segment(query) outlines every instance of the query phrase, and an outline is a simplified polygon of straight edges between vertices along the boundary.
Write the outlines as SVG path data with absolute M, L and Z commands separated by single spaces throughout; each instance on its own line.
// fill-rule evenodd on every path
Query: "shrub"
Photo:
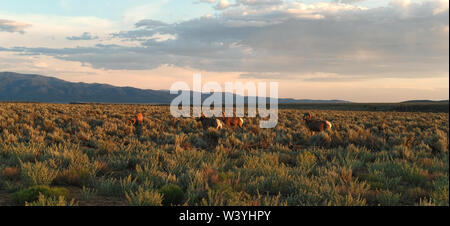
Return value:
M 133 179 L 132 175 L 129 175 L 128 177 L 120 179 L 119 182 L 123 193 L 137 190 L 138 185 L 137 182 L 137 178 L 135 178 Z
M 20 176 L 20 169 L 19 169 L 16 167 L 8 167 L 4 169 L 1 174 L 2 176 L 3 177 L 10 180 L 14 180 L 19 178 Z
M 127 199 L 129 204 L 135 206 L 161 206 L 162 204 L 162 196 L 159 192 L 147 190 L 145 190 L 141 187 L 140 186 L 137 192 L 129 192 L 131 193 L 126 192 L 125 195 L 126 199 Z
M 204 171 L 205 176 L 205 180 L 211 185 L 217 183 L 219 178 L 219 175 L 216 170 L 210 167 L 207 167 Z
M 400 200 L 400 196 L 399 194 L 395 194 L 388 190 L 386 191 L 382 191 L 377 194 L 377 201 L 383 206 L 394 206 L 398 205 Z
M 80 170 L 72 169 L 68 169 L 59 174 L 55 179 L 54 183 L 57 184 L 57 183 L 64 184 L 79 186 L 85 185 L 89 183 L 91 180 L 92 176 L 90 172 L 86 169 L 78 169 Z
M 436 204 L 432 201 L 434 200 L 430 199 L 424 198 L 425 199 L 420 199 L 419 203 L 416 205 L 421 206 L 436 206 Z
M 21 176 L 25 183 L 25 184 L 30 186 L 35 185 L 50 185 L 57 175 L 56 171 L 49 168 L 48 168 L 46 164 L 41 162 L 32 163 L 28 162 L 30 163 L 21 163 Z
M 426 144 L 431 147 L 434 152 L 437 153 L 448 153 L 448 135 L 441 131 L 442 130 L 437 130 L 435 134 L 433 134 L 425 140 L 425 144 Z
M 160 189 L 160 193 L 163 195 L 163 199 L 162 204 L 165 205 L 177 205 L 182 204 L 182 203 L 184 199 L 184 193 L 182 189 L 177 185 L 171 184 L 167 184 Z
M 281 201 L 281 194 L 280 194 L 276 196 L 264 196 L 264 197 L 259 194 L 258 195 L 258 203 L 262 206 L 286 206 L 288 205 L 287 202 L 283 201 Z
M 97 190 L 91 188 L 87 188 L 83 186 L 83 187 L 80 193 L 82 201 L 83 200 L 88 200 L 93 199 L 91 198 L 97 195 Z
M 438 177 L 434 182 L 433 180 L 433 186 L 434 190 L 431 194 L 431 197 L 436 204 L 436 205 L 447 206 L 448 206 L 449 200 L 449 180 L 448 175 L 446 176 L 442 176 Z
M 41 194 L 46 197 L 58 197 L 62 196 L 63 197 L 68 198 L 69 194 L 68 190 L 64 188 L 52 187 L 54 188 L 44 185 L 38 185 L 40 186 L 36 186 L 30 187 L 26 189 L 21 190 L 14 193 L 13 198 L 16 203 L 22 205 L 26 203 L 27 202 L 33 202 L 38 200 L 39 198 L 39 194 Z
M 99 194 L 105 196 L 120 196 L 124 194 L 121 187 L 120 182 L 113 178 L 100 178 L 96 183 L 96 187 L 98 191 Z
M 47 197 L 41 194 L 39 194 L 38 200 L 30 203 L 28 202 L 25 203 L 25 206 L 76 206 L 77 204 L 73 198 L 70 202 L 66 201 L 66 199 L 64 196 L 54 197 Z
M 309 145 L 313 146 L 326 147 L 330 144 L 331 140 L 330 136 L 326 133 L 325 132 L 321 132 L 314 135 L 308 140 Z
M 311 152 L 302 152 L 304 153 L 299 154 L 297 158 L 297 165 L 300 167 L 308 169 L 308 168 L 312 167 L 316 163 L 317 159 Z

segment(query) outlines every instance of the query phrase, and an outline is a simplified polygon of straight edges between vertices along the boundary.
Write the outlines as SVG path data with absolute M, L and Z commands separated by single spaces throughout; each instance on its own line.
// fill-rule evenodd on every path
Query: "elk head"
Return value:
M 137 121 L 136 117 L 134 117 L 128 121 L 130 122 L 130 123 L 134 125 L 135 125 Z
M 303 117 L 304 122 L 305 121 L 307 121 L 311 120 L 311 114 L 309 113 L 305 113 Z

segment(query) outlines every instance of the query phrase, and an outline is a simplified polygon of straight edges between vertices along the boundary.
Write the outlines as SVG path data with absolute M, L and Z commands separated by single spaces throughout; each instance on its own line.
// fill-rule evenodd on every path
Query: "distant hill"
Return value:
M 442 100 L 438 101 L 428 100 L 408 100 L 410 101 L 405 101 L 401 103 L 447 103 L 450 101 L 448 100 Z
M 169 103 L 172 99 L 168 91 L 145 90 L 128 87 L 119 87 L 103 84 L 98 84 L 76 83 L 69 82 L 55 78 L 38 75 L 21 74 L 8 72 L 0 73 L 0 100 L 5 101 L 24 101 L 41 102 L 58 103 L 81 102 L 119 103 Z
M 169 91 L 165 90 L 161 90 L 139 89 L 131 87 L 118 87 L 110 85 L 94 83 L 95 84 L 69 82 L 59 79 L 40 75 L 28 74 L 22 74 L 10 72 L 0 72 L 0 101 L 21 102 L 35 102 L 58 103 L 137 103 L 168 104 L 178 95 L 171 95 Z M 339 100 L 309 100 L 307 99 L 299 100 L 287 98 L 280 98 L 278 103 L 348 103 L 350 102 Z M 202 99 L 206 99 L 207 95 L 202 95 Z
M 351 103 L 353 102 L 341 100 L 320 100 L 302 99 L 296 99 L 284 98 L 280 98 L 278 103 L 289 104 L 303 103 L 308 104 L 323 104 L 342 103 Z

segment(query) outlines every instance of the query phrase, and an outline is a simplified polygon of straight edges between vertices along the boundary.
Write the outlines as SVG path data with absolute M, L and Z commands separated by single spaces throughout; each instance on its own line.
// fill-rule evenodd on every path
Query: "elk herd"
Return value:
M 223 129 L 224 125 L 231 128 L 239 127 L 239 128 L 243 129 L 243 125 L 244 121 L 243 118 L 239 117 L 227 117 L 225 116 L 225 112 L 222 112 L 222 116 L 221 118 L 217 118 L 213 117 L 212 118 L 208 118 L 202 113 L 198 119 L 196 120 L 202 123 L 204 129 L 210 128 L 210 127 L 218 129 Z
M 222 117 L 217 118 L 215 117 L 208 118 L 202 113 L 196 120 L 201 123 L 204 129 L 213 128 L 222 129 L 226 126 L 232 128 L 240 127 L 239 128 L 243 129 L 244 121 L 243 117 L 226 117 L 224 112 L 222 112 Z M 308 128 L 312 132 L 322 132 L 326 130 L 331 130 L 332 126 L 331 122 L 324 120 L 316 120 L 312 119 L 311 113 L 305 113 L 303 116 L 303 120 Z M 132 125 L 136 126 L 142 124 L 144 118 L 142 113 L 138 113 L 133 117 L 129 120 Z

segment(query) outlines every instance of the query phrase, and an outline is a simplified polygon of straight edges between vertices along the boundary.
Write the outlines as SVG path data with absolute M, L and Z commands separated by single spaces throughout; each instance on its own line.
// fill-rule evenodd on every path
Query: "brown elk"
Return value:
M 211 128 L 221 129 L 223 128 L 223 124 L 220 120 L 215 118 L 216 117 L 210 118 L 208 118 L 202 113 L 198 119 L 196 120 L 201 122 L 204 129 Z
M 311 114 L 309 113 L 305 113 L 303 117 L 303 119 L 309 129 L 310 130 L 314 132 L 321 132 L 332 128 L 332 124 L 329 121 L 325 120 L 312 120 L 311 118 Z
M 222 112 L 222 121 L 229 127 L 233 127 L 238 126 L 242 129 L 243 128 L 243 124 L 244 122 L 243 118 L 237 117 L 226 117 L 226 116 L 225 112 Z
M 133 125 L 138 125 L 143 123 L 143 117 L 142 113 L 139 113 L 135 115 L 130 121 Z

